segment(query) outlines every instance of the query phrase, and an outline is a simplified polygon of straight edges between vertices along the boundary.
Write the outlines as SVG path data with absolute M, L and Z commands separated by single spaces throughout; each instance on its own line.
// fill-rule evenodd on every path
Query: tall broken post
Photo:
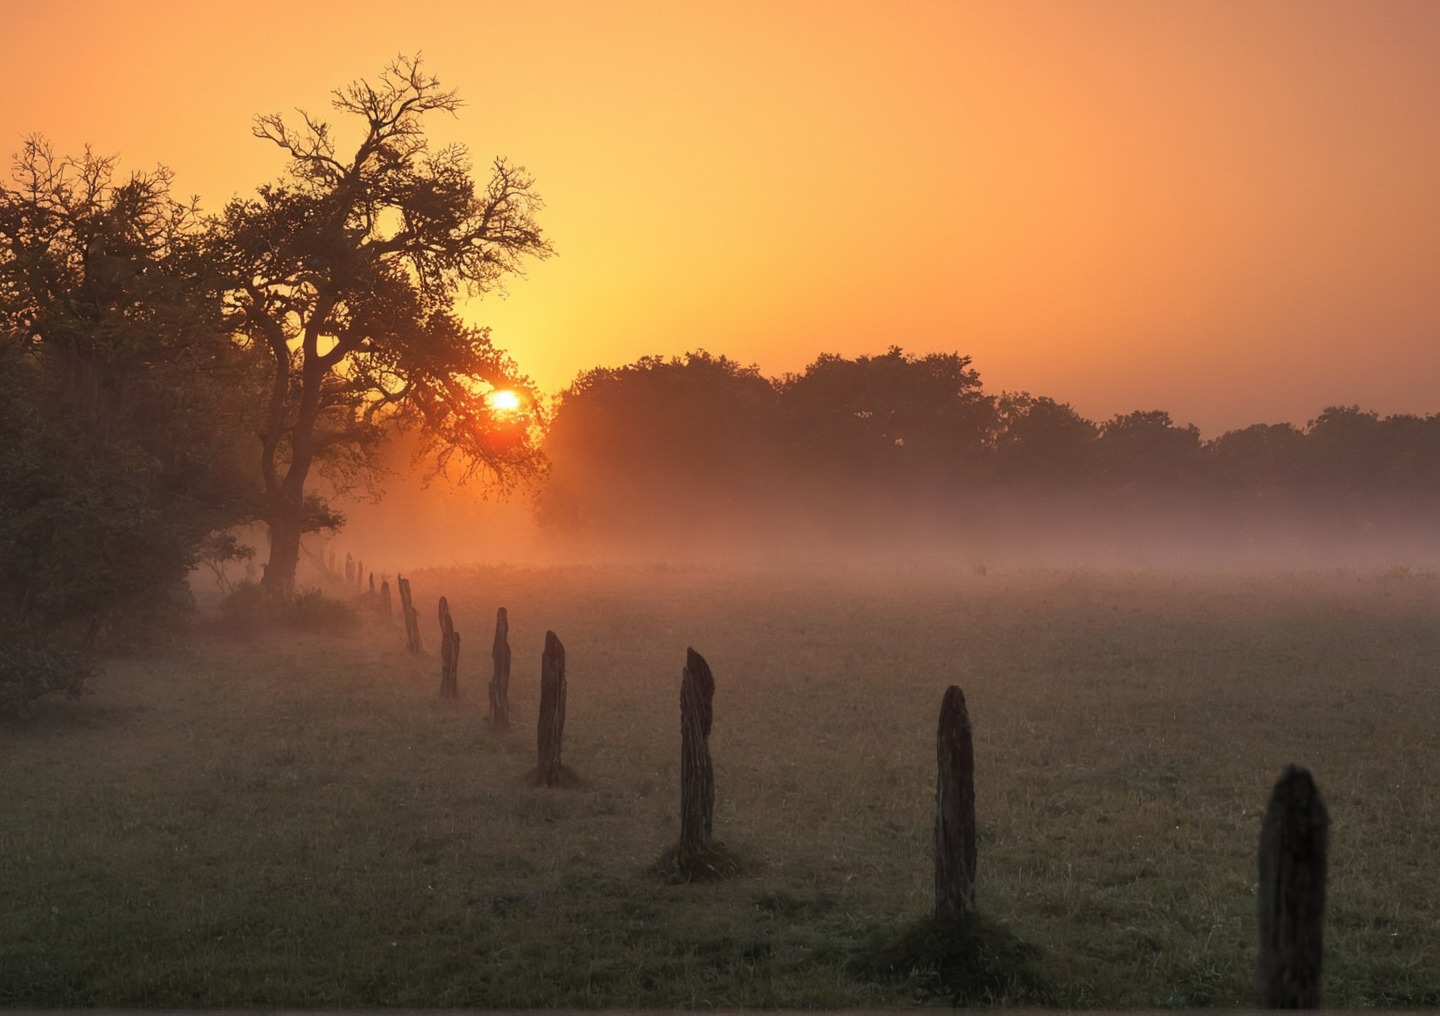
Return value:
M 958 920 L 973 912 L 977 858 L 974 783 L 974 762 L 972 728 L 963 692 L 953 684 L 945 691 L 940 712 L 937 736 L 937 771 L 935 838 L 935 915 L 937 919 Z
M 508 689 L 511 661 L 511 651 L 508 641 L 508 616 L 506 608 L 500 607 L 497 611 L 494 640 L 492 648 L 493 674 L 489 687 L 490 714 L 492 729 L 505 730 L 509 728 L 508 711 Z
M 441 671 L 440 698 L 445 699 L 458 699 L 458 662 L 460 638 L 454 627 L 446 596 L 441 596 L 438 605 L 438 614 L 441 631 Z
M 401 603 L 402 619 L 405 626 L 408 652 L 419 654 L 421 649 L 418 619 L 418 613 L 413 604 L 413 597 L 409 580 L 401 576 L 397 576 L 397 583 Z
M 381 612 L 382 616 L 386 620 L 390 620 L 392 616 L 392 603 L 389 583 L 387 578 L 382 578 L 380 593 Z
M 1259 941 L 1256 976 L 1262 1004 L 1269 1008 L 1319 1008 L 1323 949 L 1323 925 L 1328 844 L 1328 812 L 1308 770 L 1290 763 L 1274 786 L 1263 821 L 1259 845 L 1259 876 L 1257 898 Z
M 541 693 L 537 728 L 538 778 L 542 786 L 552 787 L 558 785 L 561 779 L 561 746 L 565 717 L 566 693 L 565 654 L 564 647 L 553 631 L 547 631 L 541 666 Z
M 712 836 L 714 796 L 714 774 L 708 743 L 713 717 L 714 680 L 707 661 L 692 648 L 687 648 L 686 663 L 682 673 L 680 697 L 681 725 L 681 758 L 680 857 L 682 865 L 705 849 Z

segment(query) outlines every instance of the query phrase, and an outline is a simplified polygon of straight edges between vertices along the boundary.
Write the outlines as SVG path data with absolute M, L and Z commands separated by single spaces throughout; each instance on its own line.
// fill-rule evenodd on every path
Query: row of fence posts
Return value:
M 553 632 L 547 631 L 545 654 L 542 661 L 542 711 L 547 731 L 545 744 L 554 746 L 542 751 L 541 771 L 552 774 L 560 772 L 559 743 L 563 734 L 565 689 L 563 646 Z M 508 693 L 511 665 L 511 651 L 508 639 L 508 612 L 501 606 L 497 610 L 492 652 L 493 674 L 487 689 L 492 727 L 497 730 L 509 729 Z M 461 637 L 454 625 L 447 597 L 441 596 L 438 602 L 441 655 L 440 698 L 455 699 L 459 697 L 458 670 Z M 407 651 L 418 656 L 422 651 L 418 617 L 409 578 L 396 576 L 406 636 Z M 380 586 L 380 609 L 386 620 L 391 617 L 390 583 L 386 579 Z
M 1262 825 L 1258 854 L 1257 920 L 1259 933 L 1256 979 L 1262 1003 L 1270 1008 L 1315 1008 L 1319 1007 L 1329 820 L 1326 808 L 1309 771 L 1288 764 L 1272 791 Z M 937 761 L 934 832 L 934 916 L 941 920 L 962 920 L 974 911 L 978 854 L 975 809 L 973 732 L 963 690 L 952 684 L 942 697 L 936 741 Z M 714 676 L 703 655 L 687 647 L 680 688 L 681 739 L 679 852 L 681 861 L 702 854 L 712 841 L 715 793 L 714 772 L 708 744 L 713 721 Z M 547 630 L 542 654 L 539 715 L 537 721 L 537 783 L 548 788 L 563 784 L 565 771 L 561 761 L 567 687 L 564 647 L 555 632 Z M 492 655 L 493 673 L 488 689 L 491 725 L 496 731 L 509 729 L 508 690 L 511 660 L 506 607 L 497 609 Z M 446 598 L 438 600 L 441 635 L 441 698 L 458 698 L 459 633 L 455 629 Z M 397 577 L 409 652 L 421 652 L 418 622 L 408 578 Z M 381 583 L 382 611 L 389 617 L 389 583 Z
M 1326 808 L 1309 771 L 1290 763 L 1273 788 L 1261 827 L 1258 852 L 1257 922 L 1259 935 L 1255 982 L 1263 1005 L 1276 1009 L 1319 1008 L 1329 821 Z M 958 687 L 950 686 L 943 697 L 937 734 L 937 776 L 935 830 L 935 918 L 960 919 L 974 910 L 977 855 L 972 728 L 964 696 Z
M 346 566 L 343 571 L 347 586 L 353 586 L 362 591 L 369 591 L 370 599 L 376 599 L 377 590 L 374 581 L 374 571 L 366 571 L 363 561 L 346 550 Z M 336 551 L 321 551 L 321 564 L 336 577 L 340 576 L 340 568 L 336 559 Z M 387 620 L 390 616 L 390 584 L 382 575 L 379 592 L 383 612 Z

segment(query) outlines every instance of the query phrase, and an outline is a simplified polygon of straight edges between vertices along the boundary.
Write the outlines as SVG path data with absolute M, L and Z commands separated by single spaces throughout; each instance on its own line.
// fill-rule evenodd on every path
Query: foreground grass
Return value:
M 935 716 L 946 684 L 964 687 L 975 725 L 981 844 L 978 895 L 999 975 L 976 1001 L 1119 1007 L 1250 1005 L 1257 825 L 1271 784 L 1289 760 L 1310 767 L 1333 819 L 1325 1001 L 1333 1007 L 1440 1003 L 1440 809 L 1432 789 L 1440 779 L 1440 582 L 1408 573 L 1242 577 L 825 572 L 762 576 L 734 571 L 490 570 L 417 573 L 422 623 L 444 593 L 463 637 L 460 703 L 438 700 L 439 661 L 405 655 L 398 625 L 348 637 L 284 635 L 268 641 L 193 644 L 155 659 L 112 661 L 92 696 L 0 731 L 0 1006 L 871 1006 L 950 998 L 934 970 L 892 962 L 930 908 Z M 678 833 L 678 685 L 686 645 L 704 652 L 715 673 L 716 830 L 737 870 L 721 880 L 676 884 L 655 872 Z M 582 784 L 554 791 L 531 787 L 540 649 L 546 627 L 566 641 L 570 687 L 564 758 Z M 489 635 L 496 605 L 509 608 L 514 663 L 511 732 L 498 736 L 485 725 Z

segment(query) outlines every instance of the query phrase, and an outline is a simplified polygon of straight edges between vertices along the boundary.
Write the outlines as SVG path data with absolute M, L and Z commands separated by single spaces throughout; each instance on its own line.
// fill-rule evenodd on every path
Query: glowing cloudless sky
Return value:
M 1158 407 L 1212 435 L 1254 422 L 1306 422 L 1327 405 L 1356 403 L 1383 413 L 1440 411 L 1440 4 L 1429 0 L 985 0 L 678 2 L 674 0 L 430 0 L 426 3 L 125 0 L 1 1 L 0 135 L 13 153 L 26 133 L 44 133 L 60 151 L 117 153 L 128 170 L 166 163 L 209 210 L 281 173 L 280 152 L 249 135 L 253 115 L 296 108 L 327 113 L 330 90 L 414 52 L 468 103 L 459 116 L 431 122 L 433 138 L 467 144 L 479 169 L 498 154 L 529 168 L 546 203 L 541 222 L 559 254 L 467 310 L 549 392 L 587 368 L 702 347 L 780 375 L 827 353 L 958 351 L 972 356 L 990 392 L 1022 389 L 1070 402 L 1090 418 Z

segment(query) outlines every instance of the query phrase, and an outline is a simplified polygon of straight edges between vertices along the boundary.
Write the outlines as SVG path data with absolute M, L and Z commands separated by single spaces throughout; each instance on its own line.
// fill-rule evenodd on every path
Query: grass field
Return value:
M 111 660 L 86 699 L 45 705 L 34 719 L 0 728 L 0 1006 L 460 1006 L 873 1007 L 939 1000 L 924 969 L 882 977 L 865 960 L 931 910 L 935 722 L 946 685 L 964 688 L 975 727 L 980 850 L 978 904 L 994 928 L 1038 949 L 1033 978 L 990 1000 L 1093 1008 L 1251 1005 L 1258 816 L 1285 762 L 1312 770 L 1332 813 L 1325 1003 L 1334 1006 L 1440 1004 L 1440 580 L 1404 571 L 1274 576 L 817 570 L 776 575 L 708 569 L 429 570 L 412 576 L 425 636 L 435 645 L 434 600 L 444 593 L 463 639 L 458 703 L 438 699 L 439 660 L 405 654 L 401 629 L 366 613 L 352 636 L 289 633 L 241 642 L 200 636 L 153 658 Z M 744 866 L 723 881 L 672 885 L 649 870 L 678 837 L 678 681 L 687 645 L 705 654 L 715 674 L 716 835 Z M 584 785 L 552 791 L 531 787 L 540 649 L 548 627 L 567 645 L 569 692 L 564 759 Z M 495 607 L 508 607 L 515 662 L 510 733 L 489 731 L 485 690 Z

